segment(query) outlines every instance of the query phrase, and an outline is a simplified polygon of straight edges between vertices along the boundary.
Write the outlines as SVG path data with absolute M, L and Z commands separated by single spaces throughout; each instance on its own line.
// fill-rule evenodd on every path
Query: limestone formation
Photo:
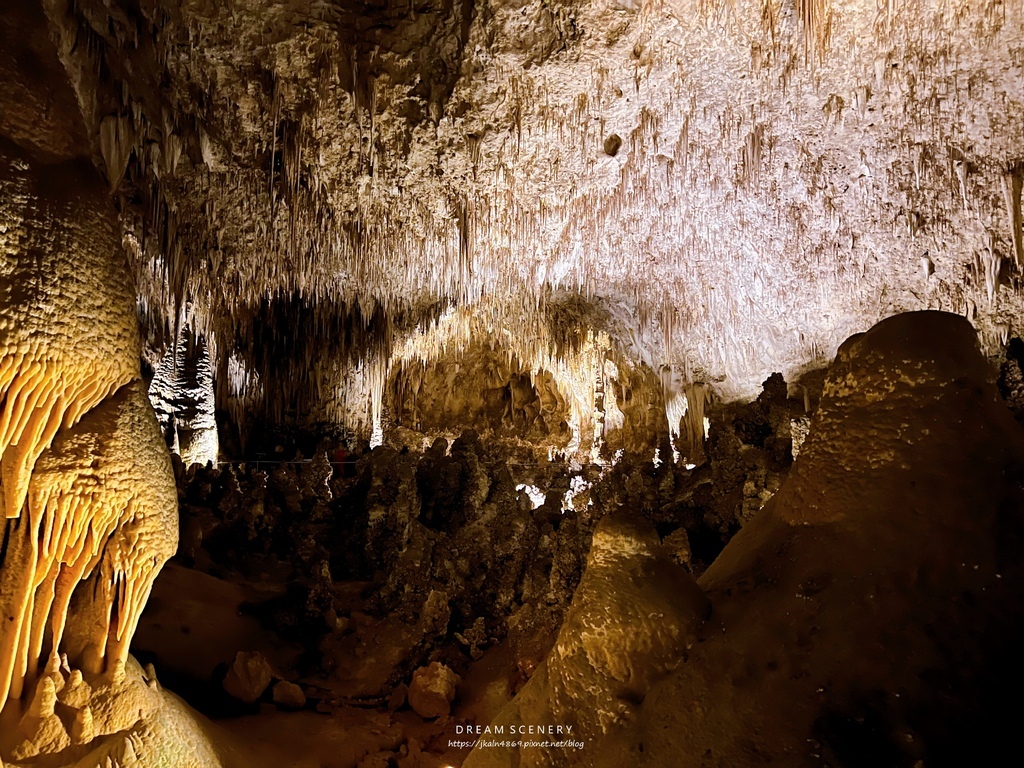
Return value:
M 186 317 L 212 351 L 218 404 L 245 434 L 263 419 L 338 421 L 365 438 L 387 426 L 389 409 L 419 419 L 410 397 L 423 369 L 450 365 L 486 344 L 539 382 L 555 381 L 559 397 L 574 408 L 584 452 L 592 434 L 598 347 L 609 346 L 624 361 L 725 397 L 753 397 L 765 374 L 778 369 L 789 380 L 826 361 L 849 333 L 902 310 L 943 307 L 973 319 L 991 351 L 1024 307 L 1014 274 L 1021 258 L 1019 45 L 1024 19 L 1019 2 L 923 0 L 914 4 L 770 0 L 523 1 L 368 8 L 352 2 L 266 5 L 240 0 L 224 5 L 45 0 L 45 6 L 86 127 L 75 126 L 125 203 L 124 223 L 148 338 L 163 349 Z M 525 389 L 515 418 L 532 419 Z M 35 90 L 18 81 L 17 96 Z
M 452 670 L 440 663 L 434 662 L 428 666 L 419 668 L 414 672 L 408 690 L 408 699 L 410 707 L 423 718 L 434 718 L 448 716 L 460 679 Z
M 94 673 L 113 660 L 125 661 L 133 629 L 157 572 L 177 546 L 176 503 L 170 468 L 150 406 L 138 381 L 138 345 L 129 279 L 121 258 L 108 199 L 93 173 L 75 162 L 44 166 L 14 148 L 4 149 L 0 214 L 4 216 L 2 243 L 4 290 L 0 304 L 0 393 L 4 395 L 0 437 L 3 499 L 7 515 L 6 549 L 0 579 L 0 605 L 10 627 L 0 642 L 0 702 L 21 696 L 26 677 L 33 679 L 44 648 L 61 648 L 66 635 L 73 659 Z M 78 583 L 88 580 L 90 597 L 68 617 L 68 606 Z
M 536 742 L 582 741 L 582 750 L 554 745 L 516 748 L 477 747 L 465 764 L 469 768 L 513 765 L 530 766 L 591 765 L 637 714 L 652 686 L 688 659 L 711 605 L 688 573 L 673 560 L 649 524 L 611 515 L 603 519 L 596 530 L 585 573 L 551 652 L 513 702 L 500 712 L 493 723 L 506 729 L 539 725 L 564 727 L 555 738 L 537 737 Z
M 0 7 L 0 761 L 25 768 L 173 768 L 339 764 L 434 768 L 462 763 L 449 731 L 474 719 L 559 720 L 586 748 L 475 751 L 468 764 L 944 766 L 982 764 L 1013 723 L 992 702 L 1024 678 L 1014 657 L 1022 638 L 1019 529 L 1024 315 L 1024 5 L 1018 0 L 152 0 L 10 0 Z M 251 753 L 164 691 L 155 671 L 199 709 L 260 746 Z M 271 723 L 288 723 L 286 756 L 269 747 Z
M 186 464 L 217 462 L 219 444 L 215 414 L 214 378 L 208 345 L 185 328 L 175 339 L 155 368 L 148 392 L 166 440 Z
M 150 725 L 176 706 L 180 719 L 189 717 L 182 706 L 166 704 L 134 672 L 126 678 L 131 640 L 157 574 L 177 546 L 177 502 L 170 461 L 139 375 L 140 350 L 133 287 L 117 229 L 116 214 L 102 180 L 88 161 L 74 158 L 88 148 L 78 145 L 81 114 L 50 42 L 41 9 L 24 8 L 2 18 L 4 99 L 36 77 L 51 76 L 52 84 L 18 105 L 4 101 L 0 134 L 0 496 L 5 513 L 0 561 L 0 706 L 4 720 L 18 718 L 17 730 L 0 727 L 0 751 L 19 762 L 40 755 L 47 764 L 71 764 L 92 751 L 101 764 L 107 755 L 120 766 L 144 732 L 148 748 L 174 753 L 182 749 L 161 743 L 170 731 L 150 736 Z M 126 739 L 102 737 L 134 730 Z M 201 752 L 206 742 L 197 737 L 192 746 Z
M 83 676 L 80 670 L 67 671 L 58 664 L 48 666 L 45 675 L 40 678 L 28 707 L 13 733 L 5 731 L 0 739 L 0 747 L 10 754 L 7 768 L 25 768 L 36 765 L 54 765 L 82 768 L 97 766 L 116 766 L 120 768 L 147 765 L 223 767 L 222 754 L 211 745 L 212 725 L 172 694 L 163 690 L 153 678 L 149 678 L 135 660 L 129 656 L 128 663 L 116 662 L 104 674 Z M 61 694 L 73 685 L 78 689 L 88 688 L 86 696 L 72 700 Z
M 224 680 L 224 688 L 227 693 L 245 703 L 252 703 L 258 700 L 269 686 L 273 677 L 273 672 L 266 658 L 258 652 L 238 652 Z
M 1023 679 L 1014 641 L 1024 606 L 1024 573 L 1013 551 L 1020 538 L 1024 436 L 998 397 L 971 326 L 956 315 L 925 311 L 890 318 L 844 343 L 828 375 L 820 408 L 792 473 L 769 504 L 733 538 L 699 582 L 714 609 L 708 622 L 693 624 L 690 647 L 666 650 L 660 679 L 647 673 L 644 687 L 624 699 L 613 700 L 591 672 L 575 690 L 551 671 L 565 663 L 567 643 L 586 649 L 594 628 L 616 624 L 573 617 L 623 617 L 623 587 L 603 590 L 586 601 L 589 567 L 553 654 L 496 723 L 574 720 L 599 746 L 580 757 L 563 750 L 515 755 L 482 748 L 475 751 L 466 766 L 520 764 L 622 766 L 888 765 L 985 763 L 1011 744 L 1003 702 Z M 617 702 L 621 717 L 595 718 L 597 694 Z M 624 652 L 609 657 L 605 641 L 593 658 L 610 670 L 629 656 Z M 642 630 L 628 636 L 640 644 L 648 635 Z

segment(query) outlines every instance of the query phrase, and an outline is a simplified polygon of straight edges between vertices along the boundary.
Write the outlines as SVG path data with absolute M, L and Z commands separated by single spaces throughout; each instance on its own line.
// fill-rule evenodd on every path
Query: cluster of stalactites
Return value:
M 604 427 L 615 428 L 618 422 L 605 425 L 603 396 L 617 374 L 618 367 L 605 365 L 613 352 L 613 341 L 607 332 L 593 327 L 594 309 L 548 305 L 543 312 L 531 312 L 521 308 L 483 304 L 469 309 L 452 309 L 435 320 L 420 326 L 398 343 L 389 361 L 386 381 L 390 381 L 394 373 L 414 364 L 429 366 L 454 358 L 477 343 L 489 344 L 497 353 L 505 355 L 510 368 L 522 368 L 536 385 L 539 374 L 548 373 L 568 405 L 572 437 L 565 453 L 574 457 L 596 460 L 601 450 Z M 417 378 L 413 377 L 408 384 L 414 385 Z
M 705 461 L 704 442 L 708 435 L 708 420 L 705 415 L 706 407 L 711 401 L 711 389 L 707 384 L 699 382 L 688 382 L 680 387 L 673 386 L 672 378 L 663 372 L 662 378 L 663 396 L 670 440 L 673 446 L 674 458 L 681 459 L 688 464 L 701 464 Z
M 29 352 L 20 350 L 0 356 L 0 433 L 0 493 L 6 518 L 18 518 L 23 508 L 35 462 L 52 441 L 59 429 L 72 427 L 88 411 L 107 397 L 119 386 L 119 382 L 111 382 L 105 372 L 82 369 L 71 371 L 50 361 L 32 359 Z
M 148 389 L 148 395 L 156 413 L 162 431 L 172 450 L 178 454 L 186 465 L 194 463 L 204 464 L 217 460 L 219 448 L 215 410 L 213 355 L 210 345 L 188 328 L 183 328 L 155 368 L 153 378 Z
M 967 313 L 978 298 L 999 304 L 999 273 L 1007 250 L 976 239 L 975 220 L 989 219 L 1021 259 L 1020 170 L 1011 165 L 994 184 L 971 169 L 991 166 L 984 158 L 957 157 L 956 120 L 939 119 L 943 98 L 908 91 L 903 77 L 937 82 L 951 62 L 922 50 L 915 37 L 925 21 L 953 24 L 934 3 L 911 7 L 801 0 L 792 14 L 780 3 L 738 3 L 710 42 L 702 26 L 678 28 L 663 19 L 668 42 L 644 40 L 642 63 L 628 60 L 639 106 L 628 113 L 611 95 L 630 79 L 611 57 L 588 74 L 574 72 L 580 93 L 555 95 L 542 74 L 496 62 L 488 73 L 501 84 L 516 124 L 470 136 L 448 135 L 455 123 L 441 118 L 437 131 L 465 152 L 443 175 L 460 188 L 421 188 L 380 168 L 366 185 L 332 189 L 317 152 L 340 149 L 321 124 L 332 103 L 316 104 L 300 115 L 275 92 L 274 110 L 267 110 L 264 143 L 271 153 L 280 148 L 281 171 L 213 169 L 212 160 L 192 169 L 194 206 L 169 184 L 179 159 L 190 165 L 174 136 L 198 133 L 199 157 L 208 158 L 211 139 L 202 129 L 168 123 L 142 142 L 141 128 L 126 118 L 108 124 L 105 154 L 117 177 L 128 155 L 159 151 L 162 160 L 146 165 L 159 175 L 150 221 L 152 249 L 136 267 L 155 276 L 152 287 L 169 307 L 193 299 L 215 316 L 210 327 L 277 290 L 306 296 L 373 300 L 389 315 L 406 302 L 452 300 L 465 307 L 486 296 L 531 297 L 540 316 L 543 288 L 573 291 L 585 298 L 613 295 L 633 304 L 641 326 L 663 311 L 665 296 L 673 297 L 674 366 L 690 357 L 724 375 L 731 395 L 753 395 L 766 363 L 782 370 L 827 357 L 865 306 L 861 278 L 879 259 L 853 246 L 879 237 L 875 205 L 893 195 L 913 198 L 905 234 L 923 254 L 934 242 L 949 287 L 961 283 L 963 261 L 944 254 L 964 208 L 967 239 L 977 246 L 977 293 L 952 287 L 946 303 Z M 723 105 L 708 72 L 673 68 L 677 46 L 738 46 L 741 36 L 751 64 L 721 70 L 722 89 L 733 82 L 742 93 Z M 901 141 L 866 147 L 858 160 L 830 176 L 822 171 L 848 143 L 849 133 L 891 123 Z M 821 81 L 836 91 L 811 112 L 831 142 L 821 151 L 789 138 L 807 134 L 793 105 L 827 92 Z M 368 103 L 386 106 L 383 93 L 353 107 L 372 154 L 378 138 Z M 829 46 L 860 34 L 864 61 L 848 65 Z M 877 270 L 906 268 L 905 246 L 884 253 Z M 964 60 L 964 82 L 992 75 L 987 64 Z M 614 160 L 606 155 L 610 115 L 622 135 Z M 894 280 L 893 305 L 912 300 L 910 280 Z M 557 146 L 559 160 L 542 173 L 529 164 Z M 972 8 L 970 26 L 1002 34 Z M 864 193 L 882 182 L 880 168 L 890 168 L 887 194 Z M 1001 10 L 1007 29 L 1020 24 L 1019 10 Z M 699 9 L 675 1 L 679 16 Z M 1005 194 L 1005 212 L 989 211 Z M 950 209 L 946 191 L 963 200 Z M 823 312 L 836 320 L 822 331 Z M 124 149 L 125 136 L 143 143 Z M 722 9 L 701 3 L 700 14 Z M 562 194 L 571 174 L 573 192 Z
M 7 521 L 6 542 L 0 589 L 9 618 L 0 637 L 0 704 L 22 695 L 26 683 L 31 681 L 44 654 L 65 647 L 86 672 L 99 673 L 112 663 L 125 661 L 133 634 L 158 572 L 177 546 L 176 496 L 167 456 L 141 382 L 135 380 L 86 414 L 75 428 L 64 430 L 34 464 L 23 515 Z M 91 586 L 76 603 L 76 613 L 69 618 L 69 606 L 77 586 L 87 581 Z

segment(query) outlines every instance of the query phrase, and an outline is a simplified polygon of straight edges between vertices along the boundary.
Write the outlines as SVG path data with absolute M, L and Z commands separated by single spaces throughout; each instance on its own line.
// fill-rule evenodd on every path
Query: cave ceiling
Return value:
M 141 318 L 151 346 L 185 321 L 206 336 L 236 397 L 260 374 L 255 346 L 287 346 L 302 366 L 353 358 L 382 369 L 404 356 L 428 359 L 485 333 L 537 368 L 597 334 L 628 360 L 710 384 L 722 398 L 749 397 L 773 369 L 792 376 L 829 359 L 844 338 L 895 312 L 933 307 L 971 318 L 989 348 L 997 348 L 1022 318 L 1020 189 L 1024 173 L 1024 8 L 997 0 L 556 0 L 402 1 L 44 0 L 45 9 L 83 112 L 94 158 L 115 190 L 136 278 Z M 253 330 L 281 313 L 270 330 Z

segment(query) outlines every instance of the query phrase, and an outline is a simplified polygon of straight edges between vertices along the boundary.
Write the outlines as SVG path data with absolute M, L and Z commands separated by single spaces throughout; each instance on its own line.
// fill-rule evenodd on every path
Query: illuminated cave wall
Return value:
M 115 207 L 105 183 L 88 158 L 89 131 L 52 46 L 42 9 L 26 2 L 0 13 L 0 241 L 0 495 L 4 512 L 0 570 L 0 705 L 21 695 L 39 678 L 41 661 L 61 650 L 78 670 L 97 675 L 125 662 L 133 632 L 155 577 L 177 545 L 177 498 L 170 462 L 140 378 L 140 352 L 132 277 L 123 251 Z
M 397 371 L 391 383 L 391 399 L 394 424 L 429 434 L 450 430 L 456 433 L 469 428 L 541 443 L 549 440 L 554 447 L 564 448 L 571 438 L 567 405 L 551 375 L 543 371 L 533 378 L 522 366 L 519 360 L 502 354 L 481 344 L 446 359 L 427 364 L 417 361 Z

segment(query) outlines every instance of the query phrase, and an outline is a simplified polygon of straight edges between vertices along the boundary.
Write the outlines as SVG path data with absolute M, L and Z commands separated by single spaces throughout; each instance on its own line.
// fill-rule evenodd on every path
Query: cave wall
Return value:
M 618 524 L 607 518 L 597 529 L 588 567 L 546 667 L 493 722 L 573 724 L 573 737 L 586 740 L 582 751 L 557 747 L 495 749 L 479 745 L 465 766 L 598 766 L 807 765 L 960 765 L 993 760 L 1012 744 L 1017 707 L 1008 703 L 1024 672 L 1016 655 L 1024 625 L 1024 579 L 1015 550 L 1021 534 L 1020 479 L 1024 461 L 1024 436 L 993 385 L 993 373 L 968 322 L 950 313 L 920 312 L 890 318 L 844 342 L 827 376 L 819 410 L 801 454 L 774 497 L 744 525 L 694 584 L 672 562 L 636 509 L 622 508 Z
M 453 357 L 427 365 L 416 363 L 395 372 L 390 388 L 393 423 L 427 433 L 434 433 L 472 428 L 529 440 L 539 444 L 549 440 L 554 447 L 564 447 L 570 439 L 567 405 L 550 374 L 541 371 L 533 378 L 518 360 L 480 344 Z
M 110 191 L 88 157 L 88 126 L 56 52 L 42 7 L 17 3 L 0 14 L 0 194 L 0 494 L 5 512 L 0 560 L 0 613 L 5 627 L 0 640 L 0 706 L 23 697 L 37 700 L 19 731 L 18 759 L 65 748 L 71 736 L 53 713 L 51 668 L 58 651 L 82 674 L 92 676 L 123 671 L 131 638 L 155 577 L 177 546 L 177 504 L 170 461 L 140 378 L 140 352 L 134 288 Z M 6 753 L 11 735 L 4 726 L 0 746 Z M 87 743 L 96 732 L 76 732 Z

